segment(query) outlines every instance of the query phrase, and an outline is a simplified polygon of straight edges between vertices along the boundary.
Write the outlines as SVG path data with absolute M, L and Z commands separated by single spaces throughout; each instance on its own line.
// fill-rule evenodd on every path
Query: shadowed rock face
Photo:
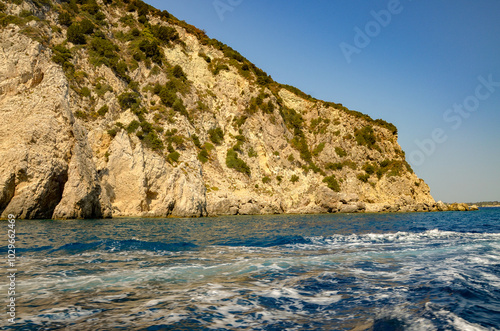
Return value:
M 195 30 L 171 18 L 165 21 L 151 11 L 148 15 L 149 25 L 172 28 L 178 37 L 175 42 L 158 41 L 161 59 L 156 65 L 141 48 L 133 49 L 134 27 L 144 30 L 142 23 L 125 24 L 120 19 L 127 15 L 137 20 L 137 12 L 128 12 L 124 6 L 101 6 L 107 25 L 95 23 L 94 29 L 102 32 L 101 37 L 116 45 L 119 58 L 126 64 L 127 79 L 110 66 L 95 61 L 95 37 L 88 36 L 86 45 L 77 47 L 66 40 L 66 28 L 57 20 L 60 4 L 40 9 L 28 2 L 19 5 L 9 4 L 8 10 L 11 15 L 25 9 L 38 13 L 44 19 L 30 22 L 32 28 L 46 38 L 43 44 L 26 35 L 24 30 L 12 24 L 0 29 L 0 212 L 2 217 L 12 214 L 22 218 L 98 218 L 118 216 L 195 217 L 211 215 L 407 211 L 447 210 L 445 205 L 435 203 L 428 186 L 411 171 L 391 127 L 336 105 L 311 98 L 294 89 L 272 82 L 261 83 L 262 74 L 250 63 L 219 45 L 195 35 Z M 71 55 L 67 60 L 71 65 L 55 64 L 56 45 L 63 45 Z M 218 141 L 214 136 L 215 128 L 223 134 Z

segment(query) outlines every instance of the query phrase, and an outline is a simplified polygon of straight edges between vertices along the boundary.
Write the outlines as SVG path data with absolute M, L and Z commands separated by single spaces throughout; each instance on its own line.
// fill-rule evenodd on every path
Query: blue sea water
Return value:
M 0 325 L 5 330 L 342 330 L 497 330 L 500 326 L 500 208 L 485 208 L 475 212 L 459 212 L 388 214 L 247 216 L 192 219 L 135 219 L 51 221 L 16 221 L 17 245 L 16 324 L 8 323 L 5 313 Z M 7 293 L 6 282 L 0 282 L 0 293 Z M 6 256 L 6 243 L 0 250 Z

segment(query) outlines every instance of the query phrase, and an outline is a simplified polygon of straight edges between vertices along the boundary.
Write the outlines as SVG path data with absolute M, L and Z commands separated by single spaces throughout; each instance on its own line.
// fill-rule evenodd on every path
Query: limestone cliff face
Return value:
M 96 218 L 121 216 L 190 217 L 214 215 L 293 213 L 408 211 L 438 210 L 428 186 L 412 172 L 397 141 L 397 133 L 392 125 L 349 110 L 343 106 L 314 99 L 293 88 L 277 83 L 229 47 L 208 38 L 199 30 L 139 2 L 105 1 L 83 1 L 82 5 L 45 1 L 25 1 L 18 5 L 7 1 L 0 14 L 4 26 L 0 28 L 0 211 L 2 217 L 13 214 L 21 218 Z M 83 19 L 93 27 L 78 41 L 67 26 L 83 26 Z

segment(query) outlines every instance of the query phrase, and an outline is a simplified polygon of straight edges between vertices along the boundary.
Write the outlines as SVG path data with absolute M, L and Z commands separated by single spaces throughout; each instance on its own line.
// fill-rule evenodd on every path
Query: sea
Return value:
M 16 236 L 15 321 L 8 322 L 8 274 L 6 266 L 0 285 L 0 296 L 4 306 L 1 312 L 0 328 L 4 330 L 467 330 L 500 330 L 500 208 L 482 208 L 474 212 L 300 215 L 246 216 L 187 219 L 166 218 L 162 219 L 126 218 L 99 220 L 16 220 Z M 2 254 L 7 259 L 7 220 L 0 223 L 4 230 Z

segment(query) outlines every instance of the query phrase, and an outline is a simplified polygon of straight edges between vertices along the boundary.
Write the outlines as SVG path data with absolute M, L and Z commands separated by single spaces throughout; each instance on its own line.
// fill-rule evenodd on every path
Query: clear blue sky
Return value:
M 319 99 L 341 103 L 350 108 L 393 123 L 399 128 L 399 141 L 416 173 L 428 183 L 435 199 L 448 202 L 465 201 L 500 200 L 500 0 L 456 0 L 452 1 L 410 0 L 351 1 L 339 0 L 181 0 L 147 0 L 146 2 L 206 31 L 208 35 L 231 46 L 279 82 L 295 86 Z M 494 83 L 481 83 L 478 77 L 489 80 Z M 375 17 L 372 12 L 379 13 L 378 22 Z

